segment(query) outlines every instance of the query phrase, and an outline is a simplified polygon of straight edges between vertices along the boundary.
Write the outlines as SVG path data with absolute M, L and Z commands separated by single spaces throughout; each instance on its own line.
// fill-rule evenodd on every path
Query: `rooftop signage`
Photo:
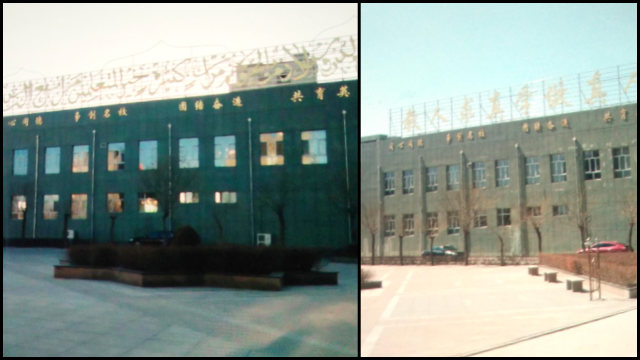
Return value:
M 629 64 L 556 78 L 535 81 L 520 85 L 481 92 L 474 94 L 448 98 L 391 109 L 389 113 L 389 136 L 406 137 L 486 125 L 494 123 L 515 121 L 574 112 L 637 102 L 637 64 Z
M 358 36 L 343 36 L 328 39 L 213 55 L 81 73 L 34 80 L 3 84 L 3 116 L 107 105 L 227 93 L 232 91 L 271 86 L 310 82 L 324 82 L 357 79 L 358 73 Z

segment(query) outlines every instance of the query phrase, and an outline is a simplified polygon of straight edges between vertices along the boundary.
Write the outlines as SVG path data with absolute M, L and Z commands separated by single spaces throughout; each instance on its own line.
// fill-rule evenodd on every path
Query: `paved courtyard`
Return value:
M 373 273 L 372 280 L 382 280 L 384 286 L 380 289 L 361 291 L 361 356 L 573 356 L 637 356 L 637 299 L 627 299 L 610 288 L 603 286 L 602 297 L 606 300 L 590 301 L 588 292 L 576 293 L 566 290 L 565 280 L 569 274 L 560 272 L 556 283 L 545 282 L 542 276 L 527 275 L 527 266 L 450 266 L 362 266 Z M 541 266 L 541 274 L 546 270 Z
M 3 248 L 3 356 L 358 356 L 358 308 L 357 265 L 330 263 L 322 270 L 339 272 L 339 286 L 288 287 L 279 292 L 207 288 L 142 288 L 106 281 L 53 279 L 53 265 L 58 263 L 63 251 L 59 249 L 27 249 Z

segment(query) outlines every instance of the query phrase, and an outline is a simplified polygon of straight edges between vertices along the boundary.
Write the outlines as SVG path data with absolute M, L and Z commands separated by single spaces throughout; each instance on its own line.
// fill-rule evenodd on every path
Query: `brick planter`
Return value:
M 284 275 L 284 285 L 338 285 L 338 272 L 321 272 L 313 271 L 311 272 L 286 272 Z
M 382 287 L 382 281 L 366 281 L 361 283 L 361 290 L 371 289 L 380 288 Z
M 76 266 L 66 266 L 56 265 L 54 268 L 54 278 L 98 280 L 108 280 L 141 287 L 171 287 L 194 286 L 211 286 L 231 288 L 278 291 L 282 288 L 282 277 L 250 275 L 204 274 L 162 274 L 144 273 L 127 269 L 95 268 Z

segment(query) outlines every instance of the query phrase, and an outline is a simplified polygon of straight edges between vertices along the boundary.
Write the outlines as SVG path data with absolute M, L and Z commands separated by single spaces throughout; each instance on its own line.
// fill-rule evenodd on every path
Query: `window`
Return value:
M 139 141 L 139 170 L 150 170 L 157 169 L 157 140 L 149 140 L 145 141 Z
M 551 157 L 551 179 L 552 183 L 561 182 L 567 181 L 567 177 L 566 166 L 565 158 L 563 154 L 552 154 Z
M 71 194 L 71 219 L 87 219 L 87 204 L 88 194 Z
M 599 157 L 599 150 L 591 150 L 589 151 L 584 151 L 584 166 L 585 180 L 600 179 L 601 177 Z
M 221 203 L 225 204 L 232 203 L 236 203 L 237 201 L 237 196 L 236 192 L 230 192 L 224 191 L 222 192 L 215 192 L 214 197 L 215 204 L 216 203 Z
M 14 195 L 12 199 L 12 219 L 19 220 L 25 219 L 24 218 L 24 211 L 25 213 L 27 207 L 26 196 L 22 195 Z
M 385 195 L 393 195 L 395 192 L 395 179 L 394 172 L 385 172 L 384 175 L 384 185 Z
M 197 203 L 199 202 L 199 198 L 198 193 L 192 192 L 180 192 L 179 195 L 179 202 L 182 204 L 186 204 Z
M 403 217 L 403 231 L 405 236 L 410 236 L 414 235 L 414 215 L 412 214 L 404 214 Z
M 525 159 L 526 171 L 526 184 L 536 184 L 540 183 L 539 159 L 538 157 L 528 157 Z
M 473 187 L 476 188 L 486 188 L 485 163 L 481 162 L 473 162 L 472 165 L 472 173 Z
M 123 212 L 124 204 L 124 193 L 107 193 L 107 211 L 110 213 L 119 213 Z
M 434 235 L 438 233 L 438 214 L 434 212 L 427 212 L 426 215 L 426 226 L 427 234 L 430 235 Z
M 487 227 L 487 215 L 485 210 L 475 210 L 474 213 L 474 227 L 478 228 L 481 227 Z
M 613 160 L 614 178 L 622 178 L 631 176 L 631 166 L 629 148 L 627 147 L 623 147 L 621 148 L 616 148 L 612 149 L 613 156 Z
M 138 195 L 139 213 L 154 213 L 158 212 L 158 201 L 154 193 L 139 193 Z
M 535 207 L 527 207 L 526 212 L 527 216 L 532 217 L 536 217 L 541 216 L 541 207 L 539 206 Z
M 13 175 L 27 175 L 28 161 L 28 149 L 20 149 L 18 150 L 14 150 L 14 162 Z
M 83 173 L 89 171 L 89 145 L 77 145 L 73 147 L 73 152 L 72 173 Z
M 414 191 L 413 170 L 407 170 L 403 171 L 403 194 L 412 194 Z
M 283 141 L 283 132 L 279 132 L 275 133 L 266 133 L 260 134 L 261 150 L 261 165 L 265 166 L 282 165 L 284 164 Z
M 496 166 L 496 187 L 503 187 L 508 185 L 510 180 L 509 175 L 509 167 L 508 160 L 498 160 L 495 162 Z
M 447 190 L 454 190 L 459 188 L 459 181 L 458 174 L 459 166 L 457 165 L 450 165 L 446 167 L 447 175 Z
M 388 215 L 384 216 L 384 235 L 387 236 L 394 236 L 395 234 L 395 216 L 393 215 Z
M 437 167 L 427 167 L 426 172 L 426 192 L 437 191 L 438 182 L 437 179 Z
M 458 234 L 460 231 L 458 212 L 456 211 L 450 211 L 452 212 L 447 212 L 447 225 L 448 223 L 447 232 L 449 234 Z
M 48 220 L 52 220 L 57 218 L 58 216 L 57 208 L 57 204 L 59 200 L 59 194 L 52 194 L 50 195 L 44 195 L 43 208 L 43 219 Z
M 301 138 L 303 142 L 303 147 L 302 164 L 306 165 L 311 164 L 327 164 L 326 139 L 326 130 L 318 130 L 316 131 L 303 131 L 301 134 Z
M 199 168 L 199 138 L 185 138 L 179 140 L 179 168 Z
M 229 136 L 216 136 L 214 140 L 215 154 L 215 167 L 236 167 L 236 159 L 235 138 L 234 134 Z
M 568 214 L 568 209 L 566 205 L 554 205 L 553 208 L 553 216 L 557 216 L 566 215 Z
M 45 174 L 60 174 L 60 147 L 47 147 L 45 151 Z
M 510 209 L 508 208 L 498 208 L 497 211 L 497 226 L 507 226 L 511 225 L 510 214 Z
M 124 170 L 125 163 L 124 159 L 125 143 L 109 143 L 108 146 L 108 159 L 107 163 L 108 171 L 113 171 Z

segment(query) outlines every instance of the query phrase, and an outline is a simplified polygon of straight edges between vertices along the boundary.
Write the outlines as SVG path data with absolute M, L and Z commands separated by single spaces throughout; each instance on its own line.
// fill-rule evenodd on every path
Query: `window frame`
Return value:
M 496 188 L 506 187 L 510 184 L 509 167 L 509 160 L 495 160 L 496 182 Z
M 623 147 L 615 148 L 612 149 L 613 169 L 614 174 L 614 178 L 626 178 L 631 177 L 631 159 L 628 145 Z M 626 166 L 627 167 L 621 167 Z
M 564 154 L 550 154 L 551 178 L 551 183 L 566 182 L 567 180 L 567 175 L 566 160 Z
M 600 162 L 599 154 L 599 150 L 585 150 L 583 153 L 584 180 L 597 180 L 602 178 Z

